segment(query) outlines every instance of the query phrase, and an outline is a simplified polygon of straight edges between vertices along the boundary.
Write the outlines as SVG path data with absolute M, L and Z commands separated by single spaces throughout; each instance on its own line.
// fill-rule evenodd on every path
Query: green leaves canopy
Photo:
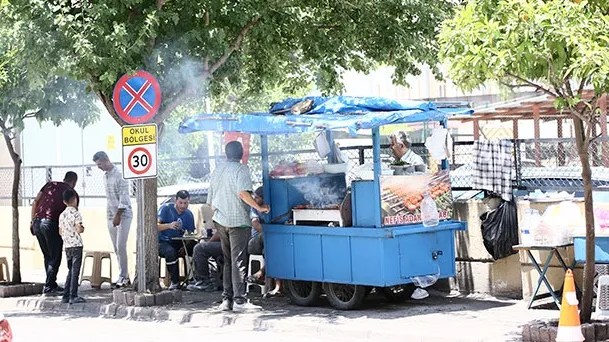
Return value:
M 21 17 L 30 21 L 47 32 L 57 32 L 55 49 L 60 56 L 59 63 L 75 79 L 87 81 L 113 114 L 110 97 L 115 82 L 122 74 L 143 68 L 156 75 L 161 83 L 164 99 L 159 121 L 187 99 L 200 97 L 207 91 L 220 92 L 221 86 L 217 81 L 227 80 L 232 84 L 247 82 L 250 89 L 259 91 L 285 84 L 291 89 L 301 88 L 315 81 L 320 89 L 327 92 L 340 92 L 340 72 L 350 69 L 366 72 L 379 63 L 395 65 L 394 81 L 403 84 L 407 75 L 419 73 L 419 64 L 430 64 L 435 71 L 437 51 L 436 35 L 439 23 L 449 14 L 454 2 L 449 0 L 419 1 L 386 0 L 380 1 L 356 0 L 345 1 L 277 0 L 231 0 L 223 1 L 201 0 L 155 0 L 72 1 L 64 0 L 11 0 Z
M 23 120 L 29 117 L 33 117 L 40 121 L 48 120 L 59 126 L 63 120 L 71 120 L 83 126 L 93 122 L 97 117 L 98 110 L 94 103 L 94 99 L 85 94 L 85 84 L 71 81 L 68 78 L 56 75 L 56 59 L 51 48 L 52 42 L 45 33 L 40 31 L 34 26 L 26 22 L 15 20 L 7 20 L 12 17 L 11 6 L 0 6 L 0 127 L 4 133 L 11 136 L 18 130 L 23 129 Z
M 468 90 L 478 87 L 490 80 L 512 83 L 539 85 L 558 97 L 576 102 L 584 87 L 592 86 L 597 94 L 609 90 L 609 66 L 606 62 L 609 58 L 609 5 L 607 1 L 583 1 L 579 2 L 559 0 L 545 1 L 507 0 L 473 0 L 457 12 L 454 18 L 445 22 L 439 37 L 441 45 L 440 58 L 448 64 L 448 76 L 458 85 Z

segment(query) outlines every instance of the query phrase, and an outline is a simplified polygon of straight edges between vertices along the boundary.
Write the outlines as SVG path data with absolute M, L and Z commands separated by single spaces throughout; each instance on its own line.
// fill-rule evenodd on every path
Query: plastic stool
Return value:
M 162 283 L 166 286 L 164 287 L 169 287 L 171 281 L 169 272 L 168 271 L 165 262 L 165 266 L 164 268 L 165 272 L 163 277 L 161 277 L 161 261 L 166 259 L 163 257 L 159 257 L 159 276 L 162 280 Z M 184 282 L 188 280 L 186 280 L 186 276 L 182 276 L 182 274 L 181 270 L 184 270 L 184 274 L 186 275 L 188 270 L 187 269 L 187 265 L 186 260 L 184 256 L 179 256 L 178 259 L 178 265 L 182 264 L 182 267 L 179 267 L 180 273 L 180 282 Z M 182 263 L 180 263 L 180 258 L 182 261 Z
M 253 267 L 253 262 L 258 262 L 259 266 L 258 270 L 260 270 L 265 265 L 264 256 L 262 255 L 250 255 L 249 257 L 248 272 L 248 278 L 254 274 Z M 259 287 L 263 296 L 267 294 L 267 288 L 266 283 L 265 281 L 265 285 L 254 283 L 247 282 L 246 285 L 246 293 L 250 293 L 250 288 L 251 286 L 255 286 Z
M 0 281 L 3 281 L 10 282 L 10 275 L 8 262 L 6 258 L 7 257 L 0 257 Z
M 92 288 L 100 289 L 102 283 L 107 282 L 112 286 L 112 267 L 111 252 L 92 251 L 87 253 L 86 251 L 83 259 L 80 280 L 79 284 L 85 281 L 89 281 Z M 102 277 L 101 273 L 102 271 L 102 263 L 103 259 L 107 259 L 109 262 L 109 277 Z M 85 266 L 87 258 L 93 258 L 93 262 L 91 274 L 87 276 L 84 275 Z

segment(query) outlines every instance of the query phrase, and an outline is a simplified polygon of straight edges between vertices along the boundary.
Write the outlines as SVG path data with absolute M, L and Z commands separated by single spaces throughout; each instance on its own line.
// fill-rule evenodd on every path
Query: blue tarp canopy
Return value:
M 353 97 L 339 96 L 337 97 L 309 97 L 298 99 L 288 99 L 280 103 L 273 104 L 269 112 L 261 112 L 242 114 L 198 114 L 183 121 L 179 128 L 180 133 L 190 133 L 200 131 L 223 131 L 267 135 L 312 132 L 316 131 L 346 129 L 354 136 L 359 129 L 370 129 L 390 124 L 425 122 L 430 121 L 440 121 L 456 115 L 470 115 L 474 111 L 464 103 L 442 103 L 399 101 L 376 97 Z M 312 100 L 311 109 L 300 115 L 291 114 L 290 109 L 295 105 L 305 100 Z

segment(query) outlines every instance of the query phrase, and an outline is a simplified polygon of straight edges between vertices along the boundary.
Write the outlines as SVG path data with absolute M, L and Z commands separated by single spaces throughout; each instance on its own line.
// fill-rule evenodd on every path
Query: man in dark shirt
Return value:
M 36 236 L 43 254 L 46 274 L 46 278 L 45 285 L 43 289 L 43 295 L 59 295 L 63 289 L 59 287 L 56 281 L 58 270 L 61 262 L 63 241 L 58 231 L 59 216 L 66 208 L 62 196 L 64 191 L 75 187 L 77 180 L 77 174 L 69 170 L 65 175 L 63 182 L 59 182 L 53 181 L 49 182 L 42 187 L 32 205 L 32 212 L 31 233 Z

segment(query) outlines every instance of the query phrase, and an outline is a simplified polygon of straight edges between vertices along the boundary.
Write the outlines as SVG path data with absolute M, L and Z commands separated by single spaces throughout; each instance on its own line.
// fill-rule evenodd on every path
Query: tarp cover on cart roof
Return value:
M 347 129 L 351 134 L 355 134 L 358 129 L 369 129 L 390 124 L 423 122 L 430 121 L 440 121 L 446 118 L 459 115 L 470 115 L 474 111 L 465 103 L 443 103 L 400 101 L 376 97 L 356 97 L 338 96 L 336 97 L 307 97 L 299 99 L 289 99 L 272 105 L 269 112 L 259 112 L 243 114 L 199 114 L 185 120 L 179 127 L 179 133 L 189 133 L 199 131 L 225 131 L 267 135 L 310 132 L 322 130 L 330 130 Z M 292 114 L 291 110 L 296 104 L 304 104 L 306 100 L 310 103 L 310 108 L 299 115 Z

